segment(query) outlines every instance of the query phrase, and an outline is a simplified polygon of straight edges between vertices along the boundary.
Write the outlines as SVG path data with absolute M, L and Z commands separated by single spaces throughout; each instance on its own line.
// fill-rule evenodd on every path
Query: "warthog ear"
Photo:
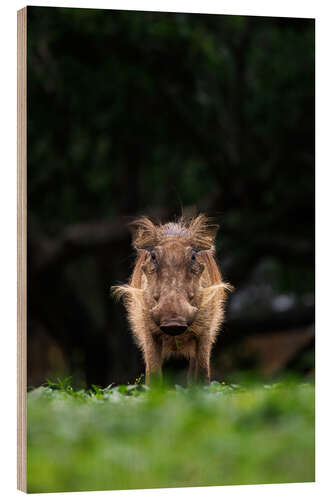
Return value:
M 141 217 L 130 224 L 132 235 L 134 248 L 138 249 L 144 249 L 155 246 L 157 242 L 157 227 L 151 220 L 146 217 Z
M 188 229 L 189 231 L 192 245 L 197 248 L 203 250 L 214 249 L 214 240 L 217 232 L 219 228 L 219 225 L 212 223 L 211 219 L 202 214 L 194 218 L 190 221 Z

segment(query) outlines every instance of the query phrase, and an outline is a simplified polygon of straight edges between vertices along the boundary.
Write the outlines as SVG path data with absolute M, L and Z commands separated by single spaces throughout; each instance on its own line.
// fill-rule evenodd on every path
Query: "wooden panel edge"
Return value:
M 17 11 L 17 486 L 19 490 L 27 492 L 27 421 L 26 410 L 27 388 L 27 7 Z

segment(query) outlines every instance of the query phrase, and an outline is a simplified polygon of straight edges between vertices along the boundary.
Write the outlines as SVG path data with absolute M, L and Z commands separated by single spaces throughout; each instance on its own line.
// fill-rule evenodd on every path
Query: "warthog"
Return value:
M 188 382 L 200 379 L 210 382 L 210 360 L 211 350 L 224 315 L 224 304 L 227 291 L 233 288 L 223 281 L 214 257 L 214 240 L 218 227 L 202 214 L 189 220 L 182 219 L 162 225 L 155 225 L 149 218 L 142 217 L 134 222 L 133 244 L 137 252 L 137 259 L 129 284 L 111 287 L 113 292 L 117 297 L 123 297 L 136 343 L 142 351 L 146 367 L 146 383 L 149 383 L 150 375 L 155 374 L 161 376 L 163 361 L 172 355 L 180 355 L 189 359 Z

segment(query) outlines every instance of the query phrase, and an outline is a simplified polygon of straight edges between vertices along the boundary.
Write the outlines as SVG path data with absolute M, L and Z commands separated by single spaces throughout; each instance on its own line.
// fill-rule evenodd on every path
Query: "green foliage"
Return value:
M 28 492 L 35 492 L 145 488 L 314 481 L 314 385 L 310 383 L 283 382 L 264 386 L 242 386 L 214 381 L 209 386 L 186 388 L 154 387 L 150 389 L 142 383 L 115 387 L 111 385 L 104 389 L 95 386 L 89 391 L 74 391 L 67 380 L 32 390 L 28 395 Z

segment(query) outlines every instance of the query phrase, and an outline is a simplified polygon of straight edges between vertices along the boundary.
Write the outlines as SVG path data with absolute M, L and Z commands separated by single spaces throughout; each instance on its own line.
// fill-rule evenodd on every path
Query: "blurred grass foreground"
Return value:
M 28 395 L 28 491 L 32 493 L 94 490 L 150 488 L 296 482 L 314 482 L 314 383 L 283 382 L 271 385 L 248 387 L 215 382 L 206 387 L 185 389 L 181 387 L 148 389 L 145 385 L 127 385 L 102 389 L 95 386 L 89 391 L 74 391 L 68 382 L 33 389 Z

